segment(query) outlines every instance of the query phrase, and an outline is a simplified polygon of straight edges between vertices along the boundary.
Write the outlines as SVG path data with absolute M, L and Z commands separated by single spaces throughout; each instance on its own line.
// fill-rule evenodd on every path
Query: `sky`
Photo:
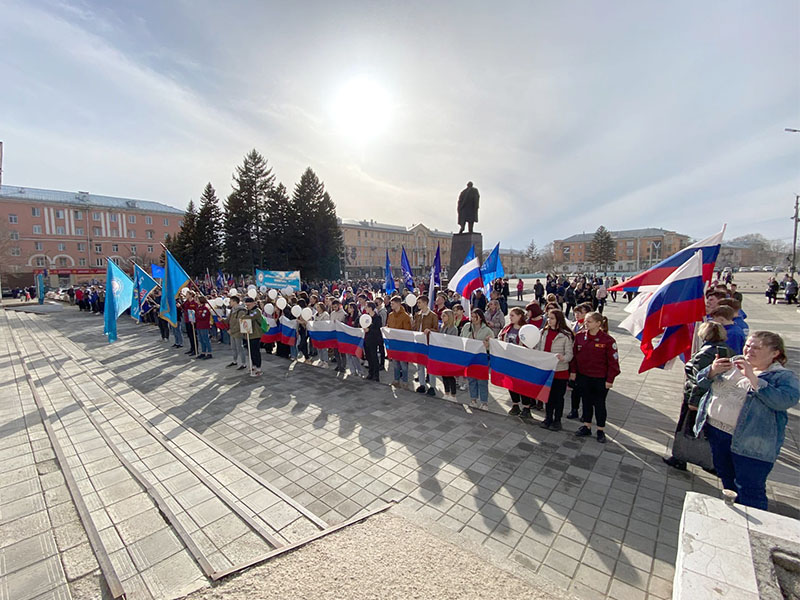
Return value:
M 296 2 L 176 0 L 136 1 L 0 0 L 0 141 L 4 142 L 3 183 L 154 200 L 184 209 L 210 180 L 222 198 L 230 192 L 233 169 L 253 147 L 265 156 L 277 177 L 291 190 L 308 165 L 322 178 L 342 217 L 454 230 L 458 194 L 471 179 L 482 195 L 478 225 L 485 243 L 519 248 L 605 227 L 612 229 L 662 227 L 703 239 L 728 223 L 727 239 L 752 232 L 790 241 L 794 195 L 800 192 L 800 133 L 785 133 L 784 128 L 800 128 L 800 3 L 796 0 L 732 0 L 517 2 L 422 1 Z

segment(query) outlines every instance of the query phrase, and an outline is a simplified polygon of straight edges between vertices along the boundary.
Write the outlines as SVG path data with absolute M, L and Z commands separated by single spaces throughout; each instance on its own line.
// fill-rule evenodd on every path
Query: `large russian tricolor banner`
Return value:
M 543 402 L 547 402 L 555 371 L 558 361 L 555 354 L 531 349 L 522 346 L 510 344 L 494 339 L 490 339 L 491 371 L 491 382 L 506 389 Z
M 318 349 L 332 349 L 337 347 L 337 343 L 335 322 L 323 320 L 306 323 L 309 335 L 314 347 Z
M 280 326 L 274 318 L 270 317 L 263 317 L 266 324 L 266 331 L 262 334 L 260 342 L 264 343 L 274 343 L 280 340 Z
M 356 328 L 348 326 L 338 320 L 335 324 L 335 335 L 338 351 L 343 354 L 352 354 L 361 359 L 363 356 L 364 340 L 364 330 L 360 328 Z
M 431 332 L 429 337 L 427 371 L 432 375 L 447 377 L 464 376 L 482 380 L 489 380 L 489 365 L 487 353 L 483 341 Z
M 401 362 L 409 362 L 421 365 L 427 365 L 428 357 L 428 347 L 425 333 L 391 328 L 383 327 L 382 332 L 387 352 L 387 358 Z
M 280 324 L 280 332 L 279 341 L 285 345 L 294 346 L 297 340 L 297 321 L 283 316 L 281 316 L 279 320 Z

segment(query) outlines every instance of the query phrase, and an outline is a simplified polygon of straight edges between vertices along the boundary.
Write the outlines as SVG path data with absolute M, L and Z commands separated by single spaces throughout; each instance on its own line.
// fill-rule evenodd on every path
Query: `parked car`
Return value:
M 763 269 L 762 268 L 761 266 L 753 266 L 749 268 L 750 273 L 751 272 L 759 272 Z
M 764 266 L 762 269 L 763 272 L 771 272 L 774 270 L 772 266 Z

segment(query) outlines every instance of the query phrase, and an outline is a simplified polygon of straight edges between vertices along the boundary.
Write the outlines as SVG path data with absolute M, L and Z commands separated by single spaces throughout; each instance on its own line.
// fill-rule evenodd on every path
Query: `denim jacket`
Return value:
M 800 383 L 796 374 L 777 363 L 773 363 L 772 367 L 758 375 L 758 388 L 747 392 L 746 400 L 739 415 L 733 435 L 731 450 L 735 453 L 746 457 L 769 462 L 775 462 L 784 441 L 787 422 L 787 410 L 798 403 L 800 399 Z M 708 410 L 711 399 L 711 387 L 714 379 L 708 377 L 711 364 L 697 374 L 697 386 L 707 391 L 700 402 L 695 427 L 695 436 L 699 434 L 706 422 Z

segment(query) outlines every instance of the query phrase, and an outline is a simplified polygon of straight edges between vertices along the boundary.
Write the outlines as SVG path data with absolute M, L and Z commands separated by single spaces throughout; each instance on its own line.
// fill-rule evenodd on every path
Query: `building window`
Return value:
M 163 224 L 164 226 L 168 226 L 169 224 L 169 220 L 168 218 L 164 218 L 163 220 Z
M 137 223 L 136 222 L 136 216 L 134 215 L 129 215 L 128 218 L 128 223 L 133 224 Z
M 79 227 L 77 228 L 76 229 L 76 235 L 84 235 L 84 228 Z
M 104 266 L 104 259 L 100 257 L 97 258 L 95 263 L 97 267 L 101 267 Z
M 136 250 L 137 250 L 135 245 L 131 245 L 130 248 L 130 252 L 132 255 L 136 255 Z
M 99 212 L 93 212 L 92 215 L 92 219 L 95 221 L 100 221 L 101 219 L 101 213 Z
M 41 267 L 47 266 L 46 265 L 46 259 L 43 257 L 37 257 L 36 260 L 36 266 Z
M 13 240 L 19 240 L 19 232 L 15 231 L 11 231 L 13 232 L 10 232 L 10 239 Z
M 68 266 L 67 258 L 65 257 L 59 257 L 58 261 L 58 265 L 62 267 L 64 267 Z
M 79 266 L 84 267 L 85 267 L 87 263 L 86 258 L 79 258 Z
M 59 243 L 58 246 L 58 251 L 62 252 L 66 250 L 66 244 L 64 243 Z
M 80 210 L 74 210 L 73 212 L 73 216 L 74 220 L 82 220 L 83 218 L 83 212 Z
M 117 214 L 115 213 L 111 213 L 109 216 L 110 222 L 117 222 Z
M 64 219 L 64 211 L 61 209 L 56 209 L 55 212 L 55 217 L 58 219 Z
M 16 214 L 9 214 L 9 223 L 15 224 L 18 223 L 18 218 Z
M 59 235 L 64 235 L 65 233 L 65 227 L 63 226 L 60 226 L 56 227 L 56 234 Z
M 112 252 L 116 253 L 119 252 L 119 245 L 117 244 L 112 244 Z
M 93 230 L 93 235 L 98 236 L 99 236 L 101 232 L 101 228 L 99 227 L 93 227 L 92 232 Z
M 86 244 L 82 243 L 78 243 L 77 246 L 78 251 L 81 252 L 85 252 L 86 250 Z
M 165 240 L 169 238 L 169 234 L 167 232 L 166 234 L 165 232 L 164 237 Z
M 21 256 L 21 249 L 18 247 L 12 247 L 10 250 L 11 257 L 12 256 Z
M 43 249 L 43 243 L 41 242 L 35 242 L 35 250 L 38 251 L 42 251 Z
M 153 222 L 152 217 L 150 216 L 146 216 L 145 219 L 145 224 L 151 225 Z
M 34 225 L 33 228 L 33 233 L 36 234 L 40 234 L 42 233 L 42 229 L 41 225 Z
M 100 254 L 102 254 L 102 245 L 100 244 L 95 244 L 94 247 L 95 253 Z
M 32 207 L 32 216 L 35 217 L 40 217 L 41 213 L 40 212 L 40 208 L 38 207 Z
M 111 232 L 111 237 L 117 237 L 119 236 L 119 232 L 118 229 L 112 229 Z
M 152 230 L 147 230 L 146 233 L 146 238 L 149 239 L 154 239 L 154 231 Z
M 128 231 L 128 237 L 131 238 L 135 238 L 136 236 L 136 232 L 134 231 L 136 230 L 130 229 Z
M 154 247 L 152 245 L 148 245 L 147 248 L 147 252 L 149 253 L 153 253 L 154 251 Z

